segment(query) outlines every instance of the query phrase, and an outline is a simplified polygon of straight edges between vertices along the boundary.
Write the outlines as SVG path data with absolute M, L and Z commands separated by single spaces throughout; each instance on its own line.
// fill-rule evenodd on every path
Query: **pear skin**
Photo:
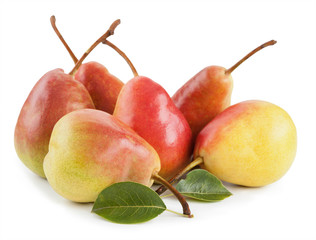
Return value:
M 195 139 L 201 129 L 217 115 L 229 106 L 231 102 L 231 97 L 233 86 L 233 81 L 231 75 L 225 73 L 226 69 L 218 66 L 210 66 L 205 68 L 187 82 L 173 95 L 172 99 L 176 105 L 186 118 L 192 130 L 193 139 Z
M 18 118 L 15 130 L 14 137 L 15 148 L 18 155 L 22 162 L 32 171 L 42 177 L 46 177 L 43 170 L 43 160 L 48 151 L 48 146 L 51 133 L 55 124 L 61 117 L 74 110 L 86 108 L 94 108 L 94 105 L 88 92 L 82 84 L 69 75 L 64 73 L 62 69 L 55 69 L 47 73 L 36 83 L 25 102 Z
M 190 162 L 190 158 L 192 151 L 192 135 L 191 130 L 185 118 L 179 110 L 174 104 L 167 92 L 158 84 L 146 77 L 140 76 L 134 78 L 125 84 L 120 93 L 117 102 L 113 115 L 125 123 L 133 129 L 150 144 L 154 147 L 160 157 L 161 165 L 161 169 L 159 175 L 164 178 L 169 179 Z
M 194 153 L 195 158 L 202 157 L 204 161 L 203 168 L 204 168 L 222 180 L 232 183 L 245 186 L 254 187 L 264 186 L 272 183 L 280 179 L 289 169 L 296 155 L 297 141 L 297 134 L 295 126 L 291 118 L 285 110 L 271 103 L 263 101 L 253 100 L 239 103 L 229 107 L 213 119 L 199 134 L 197 138 Z
M 49 151 L 44 160 L 44 170 L 48 181 L 54 190 L 62 196 L 72 201 L 79 202 L 93 202 L 101 191 L 105 188 L 116 182 L 131 181 L 146 185 L 150 187 L 153 184 L 152 175 L 160 170 L 160 162 L 159 157 L 155 150 L 142 138 L 126 125 L 108 113 L 98 110 L 84 109 L 69 113 L 60 119 L 55 126 L 53 130 L 49 145 Z
M 124 84 L 123 82 L 113 75 L 109 73 L 109 72 L 102 64 L 95 62 L 87 62 L 89 63 L 82 64 L 78 70 L 75 75 L 75 79 L 81 82 L 86 88 L 90 94 L 96 108 L 96 109 L 104 111 L 112 114 L 114 110 L 116 104 L 117 98 Z

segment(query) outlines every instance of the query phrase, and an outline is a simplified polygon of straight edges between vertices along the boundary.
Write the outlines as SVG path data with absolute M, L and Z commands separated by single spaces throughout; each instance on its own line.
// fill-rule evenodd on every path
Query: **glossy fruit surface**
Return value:
M 146 77 L 139 76 L 134 78 L 125 84 L 118 98 L 116 107 L 113 115 L 125 123 L 133 129 L 149 143 L 153 146 L 159 155 L 161 162 L 161 169 L 159 175 L 167 179 L 171 178 L 175 173 L 189 163 L 192 147 L 191 130 L 186 120 L 180 111 L 176 107 L 167 93 L 161 86 L 150 79 Z
M 187 82 L 173 95 L 172 99 L 176 105 L 186 118 L 191 128 L 194 139 L 206 124 L 212 120 L 217 115 L 229 106 L 231 101 L 231 95 L 233 87 L 233 81 L 231 75 L 226 75 L 225 68 L 217 66 L 209 66 L 202 70 Z
M 48 151 L 48 145 L 52 130 L 57 121 L 66 114 L 77 109 L 90 108 L 94 108 L 94 105 L 90 96 L 85 87 L 71 76 L 64 73 L 62 69 L 55 69 L 47 73 L 36 83 L 25 102 L 22 108 L 16 125 L 14 139 L 16 152 L 23 163 L 34 172 L 42 177 L 45 177 L 43 170 L 43 160 Z

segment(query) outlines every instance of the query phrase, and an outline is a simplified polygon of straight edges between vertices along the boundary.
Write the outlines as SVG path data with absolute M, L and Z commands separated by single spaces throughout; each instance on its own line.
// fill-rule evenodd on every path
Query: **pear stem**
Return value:
M 257 52 L 266 47 L 269 46 L 273 45 L 277 43 L 277 41 L 273 40 L 271 40 L 261 45 L 253 50 L 244 57 L 234 65 L 230 68 L 225 71 L 226 74 L 228 75 L 232 73 L 236 68 L 246 60 Z
M 152 179 L 158 182 L 159 182 L 167 187 L 177 198 L 181 204 L 183 209 L 183 214 L 188 216 L 189 217 L 193 217 L 193 215 L 191 215 L 191 212 L 188 204 L 186 200 L 171 184 L 163 178 L 156 173 L 155 172 L 152 176 Z
M 181 171 L 171 179 L 169 181 L 170 185 L 171 184 L 175 182 L 180 179 L 183 175 L 195 167 L 203 163 L 204 161 L 202 157 L 198 157 L 189 164 Z M 156 192 L 159 196 L 160 195 L 166 191 L 168 189 L 163 185 L 156 190 Z
M 73 76 L 81 65 L 84 60 L 95 47 L 99 44 L 104 41 L 110 36 L 114 34 L 114 31 L 116 27 L 120 24 L 120 20 L 119 19 L 115 21 L 114 21 L 109 28 L 106 33 L 101 36 L 82 56 L 71 71 L 70 71 L 69 75 L 71 75 Z
M 138 74 L 135 67 L 134 66 L 130 60 L 123 51 L 122 51 L 116 46 L 114 44 L 107 40 L 106 40 L 102 42 L 104 43 L 102 44 L 105 44 L 109 46 L 114 49 L 117 53 L 123 57 L 128 64 L 132 71 L 134 75 L 135 78 L 136 76 L 137 78 Z
M 53 14 L 50 18 L 50 21 L 53 28 L 55 32 L 67 50 L 71 57 L 74 63 L 76 64 L 78 60 L 66 42 L 56 26 L 56 19 L 54 15 Z

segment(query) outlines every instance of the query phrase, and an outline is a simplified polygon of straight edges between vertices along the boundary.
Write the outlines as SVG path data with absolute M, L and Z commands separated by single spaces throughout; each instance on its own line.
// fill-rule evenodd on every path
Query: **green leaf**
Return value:
M 166 206 L 161 199 L 158 194 L 151 189 L 141 184 L 133 182 L 119 182 L 121 183 L 116 183 L 104 189 L 99 195 L 97 199 L 94 204 L 92 211 L 93 212 L 113 222 L 127 224 L 144 222 L 153 219 L 166 210 Z
M 232 195 L 224 186 L 220 180 L 216 177 L 207 171 L 200 169 L 196 169 L 187 174 L 187 178 L 182 180 L 177 184 L 176 188 L 180 193 L 184 195 L 198 200 L 210 202 L 214 202 L 222 200 Z

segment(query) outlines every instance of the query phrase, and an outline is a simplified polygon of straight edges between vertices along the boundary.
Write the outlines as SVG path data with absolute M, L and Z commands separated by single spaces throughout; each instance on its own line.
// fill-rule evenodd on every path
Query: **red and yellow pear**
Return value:
M 203 163 L 202 167 L 224 181 L 240 185 L 252 187 L 258 187 L 270 184 L 280 179 L 289 169 L 296 155 L 297 141 L 297 135 L 295 126 L 291 118 L 285 110 L 271 103 L 263 101 L 254 100 L 252 101 L 246 101 L 233 105 L 225 110 L 211 121 L 200 133 L 197 138 L 194 153 L 195 158 L 203 158 Z
M 58 121 L 53 130 L 49 146 L 49 151 L 44 161 L 44 171 L 51 186 L 61 195 L 70 200 L 77 202 L 93 202 L 104 188 L 116 182 L 129 181 L 137 182 L 150 187 L 154 181 L 151 178 L 152 174 L 160 172 L 160 161 L 157 153 L 144 139 L 137 135 L 134 131 L 112 116 L 99 110 L 84 109 L 75 111 L 66 115 Z
M 50 135 L 55 124 L 61 117 L 70 112 L 78 109 L 87 108 L 94 108 L 94 105 L 88 92 L 83 85 L 61 69 L 55 69 L 45 74 L 36 84 L 33 88 L 23 106 L 18 119 L 15 130 L 15 148 L 19 157 L 26 166 L 34 172 L 42 177 L 45 177 L 43 170 L 43 160 L 48 151 L 48 146 Z
M 88 109 L 82 109 L 70 113 L 61 118 L 56 124 L 53 130 L 49 144 L 49 151 L 44 160 L 44 170 L 48 181 L 54 190 L 62 196 L 72 201 L 79 202 L 94 202 L 101 191 L 112 184 L 117 182 L 130 181 L 136 182 L 150 187 L 154 180 L 166 184 L 179 200 L 183 207 L 183 213 L 191 217 L 191 215 L 189 207 L 183 196 L 165 180 L 158 175 L 160 168 L 160 160 L 158 155 L 154 148 L 149 144 L 134 131 L 125 124 L 106 112 L 98 110 Z
M 64 73 L 63 69 L 56 69 L 48 72 L 36 83 L 26 100 L 22 108 L 16 124 L 14 139 L 15 147 L 17 153 L 22 162 L 32 171 L 42 177 L 46 177 L 43 170 L 43 160 L 48 151 L 48 145 L 51 133 L 54 126 L 59 119 L 66 114 L 77 109 L 90 108 L 94 108 L 94 105 L 87 89 L 78 81 L 74 79 L 73 75 L 87 55 L 101 42 L 111 35 L 120 21 L 116 20 L 111 26 L 107 32 L 103 35 L 88 49 L 69 74 Z
M 194 139 L 206 124 L 207 124 L 217 115 L 229 106 L 231 102 L 231 97 L 233 86 L 233 81 L 231 74 L 241 63 L 266 46 L 274 45 L 276 41 L 272 40 L 267 42 L 253 50 L 233 66 L 228 69 L 218 66 L 208 66 L 198 73 L 188 81 L 173 95 L 172 99 L 177 107 L 178 107 L 187 120 L 191 128 Z

